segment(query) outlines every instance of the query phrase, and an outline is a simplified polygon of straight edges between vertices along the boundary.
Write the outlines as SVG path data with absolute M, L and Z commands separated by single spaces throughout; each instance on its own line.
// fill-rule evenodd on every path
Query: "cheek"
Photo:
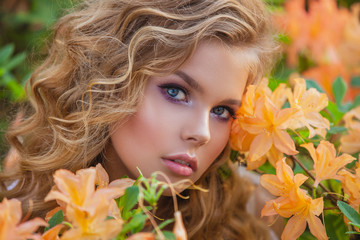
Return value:
M 208 163 L 209 165 L 217 158 L 227 145 L 229 138 L 230 131 L 231 127 L 230 123 L 225 124 L 221 123 L 215 123 L 211 130 L 211 139 L 208 145 L 208 146 L 204 151 L 209 162 Z

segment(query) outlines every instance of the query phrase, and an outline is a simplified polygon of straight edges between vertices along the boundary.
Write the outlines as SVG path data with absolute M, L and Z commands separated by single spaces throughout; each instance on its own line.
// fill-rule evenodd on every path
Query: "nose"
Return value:
M 198 147 L 199 146 L 206 144 L 210 139 L 210 133 L 209 116 L 209 112 L 205 112 L 203 113 L 197 114 L 187 119 L 182 130 L 181 136 L 183 140 Z

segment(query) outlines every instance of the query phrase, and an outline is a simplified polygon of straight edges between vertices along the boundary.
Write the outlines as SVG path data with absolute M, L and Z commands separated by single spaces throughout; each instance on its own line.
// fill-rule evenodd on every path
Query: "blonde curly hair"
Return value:
M 136 112 L 137 106 L 142 97 L 145 85 L 150 76 L 160 76 L 174 72 L 190 57 L 201 41 L 215 38 L 230 47 L 239 46 L 252 49 L 256 52 L 257 60 L 251 68 L 251 74 L 248 84 L 261 79 L 271 62 L 274 48 L 274 43 L 267 12 L 262 0 L 179 0 L 175 1 L 163 0 L 88 0 L 78 5 L 75 11 L 61 18 L 55 26 L 53 38 L 48 57 L 34 73 L 26 85 L 30 106 L 20 124 L 8 130 L 7 137 L 11 145 L 18 154 L 18 166 L 0 173 L 0 197 L 15 198 L 21 199 L 25 206 L 29 199 L 33 200 L 33 215 L 42 215 L 52 207 L 54 203 L 44 203 L 43 199 L 53 185 L 52 175 L 59 167 L 73 171 L 91 166 L 103 160 L 103 151 L 109 142 L 110 126 Z M 225 180 L 218 174 L 218 167 L 226 163 L 228 156 L 224 154 L 211 167 L 197 183 L 209 189 L 209 193 L 205 193 L 189 190 L 190 201 L 180 201 L 180 209 L 183 213 L 187 230 L 191 239 L 266 239 L 266 231 L 259 231 L 261 225 L 246 213 L 245 206 L 249 190 L 248 185 L 232 174 Z M 10 182 L 18 181 L 13 190 L 6 187 Z M 164 210 L 167 204 L 164 199 Z

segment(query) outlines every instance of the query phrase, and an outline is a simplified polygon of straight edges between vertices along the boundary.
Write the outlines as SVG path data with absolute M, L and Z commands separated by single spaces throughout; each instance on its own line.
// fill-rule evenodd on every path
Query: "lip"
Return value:
M 174 155 L 170 155 L 162 157 L 162 159 L 166 167 L 175 173 L 179 175 L 185 176 L 189 176 L 194 173 L 197 169 L 197 159 L 194 157 L 192 157 L 187 154 L 176 154 Z M 181 160 L 189 164 L 189 166 L 186 166 L 179 163 L 174 162 L 174 160 Z

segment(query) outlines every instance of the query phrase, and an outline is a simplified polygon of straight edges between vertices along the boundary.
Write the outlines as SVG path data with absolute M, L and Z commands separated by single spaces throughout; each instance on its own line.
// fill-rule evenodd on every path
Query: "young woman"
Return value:
M 31 106 L 26 111 L 21 122 L 8 131 L 8 140 L 18 154 L 16 166 L 1 173 L 0 178 L 2 185 L 0 197 L 19 198 L 26 205 L 29 199 L 33 200 L 32 213 L 41 216 L 54 206 L 54 202 L 46 203 L 42 201 L 53 185 L 52 176 L 55 170 L 62 168 L 74 171 L 101 163 L 108 172 L 111 180 L 127 175 L 136 179 L 138 173 L 137 166 L 146 177 L 159 170 L 165 173 L 173 183 L 187 178 L 210 191 L 204 192 L 184 188 L 178 189 L 190 196 L 189 200 L 180 200 L 179 204 L 190 239 L 268 239 L 265 227 L 246 212 L 246 202 L 250 194 L 249 183 L 238 177 L 228 163 L 229 154 L 228 141 L 232 120 L 241 103 L 246 86 L 260 80 L 270 62 L 274 46 L 265 7 L 261 0 L 91 0 L 85 2 L 74 12 L 60 19 L 56 26 L 48 58 L 34 73 L 27 86 Z M 173 217 L 171 198 L 164 196 L 161 200 L 157 214 L 162 217 Z M 219 172 L 219 166 L 229 168 L 231 173 L 223 178 Z

